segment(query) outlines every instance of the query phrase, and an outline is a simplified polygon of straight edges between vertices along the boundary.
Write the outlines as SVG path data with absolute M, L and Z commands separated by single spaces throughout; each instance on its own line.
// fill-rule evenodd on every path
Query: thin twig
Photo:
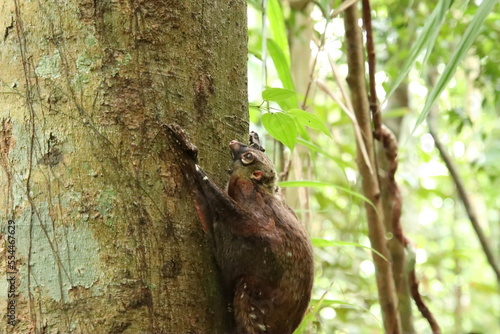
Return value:
M 322 82 L 318 80 L 316 83 L 318 87 L 335 101 L 341 108 L 352 122 L 358 144 L 360 148 L 363 158 L 372 176 L 374 174 L 374 170 L 369 158 L 367 150 L 361 129 L 356 118 L 352 109 L 352 105 L 349 98 L 346 100 L 346 104 L 342 103 L 342 100 Z M 351 110 L 350 108 L 346 105 L 351 105 Z
M 409 272 L 409 282 L 412 296 L 419 310 L 423 316 L 428 321 L 431 328 L 433 334 L 440 334 L 441 330 L 438 324 L 433 315 L 426 305 L 419 291 L 419 282 L 416 276 L 414 269 Z
M 307 86 L 303 101 L 301 107 L 304 110 L 306 110 L 306 104 L 311 90 L 312 82 L 313 84 L 314 72 L 315 72 L 318 60 L 318 57 L 320 53 L 323 49 L 326 42 L 326 34 L 329 21 L 327 21 L 325 25 L 323 33 L 321 39 L 319 46 L 318 44 L 318 49 L 312 65 L 311 68 L 310 75 L 310 79 Z
M 345 101 L 348 108 L 348 109 L 352 111 L 353 109 L 352 103 L 346 87 L 345 84 L 345 79 L 340 76 L 338 69 L 329 52 L 328 57 L 329 63 L 335 78 L 337 84 Z

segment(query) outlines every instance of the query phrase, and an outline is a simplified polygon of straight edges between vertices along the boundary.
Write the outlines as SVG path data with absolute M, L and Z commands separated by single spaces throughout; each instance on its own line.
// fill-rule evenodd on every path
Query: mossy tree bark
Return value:
M 2 236 L 1 260 L 14 255 L 14 263 L 2 262 L 1 274 L 15 279 L 0 282 L 0 304 L 14 303 L 16 308 L 0 326 L 4 333 L 183 333 L 225 332 L 230 324 L 217 279 L 217 271 L 187 188 L 165 141 L 161 124 L 176 122 L 186 129 L 200 149 L 200 163 L 222 185 L 229 160 L 226 144 L 231 139 L 244 139 L 248 130 L 246 80 L 246 0 L 140 1 L 89 1 L 85 0 L 26 2 L 10 0 L 1 7 L 0 14 L 4 36 L 0 42 L 0 103 L 1 117 L 0 140 Z

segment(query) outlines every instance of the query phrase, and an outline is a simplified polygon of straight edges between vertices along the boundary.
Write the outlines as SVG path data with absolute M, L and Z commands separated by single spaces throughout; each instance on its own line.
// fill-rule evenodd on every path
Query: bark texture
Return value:
M 247 139 L 246 38 L 246 2 L 242 0 L 220 1 L 91 1 L 83 0 L 31 2 L 8 0 L 0 9 L 3 38 L 0 42 L 0 116 L 1 214 L 3 227 L 10 220 L 15 223 L 16 246 L 14 276 L 15 326 L 1 321 L 0 333 L 222 333 L 230 327 L 225 302 L 221 296 L 212 254 L 196 215 L 190 194 L 162 134 L 161 124 L 176 122 L 187 130 L 200 149 L 200 161 L 220 185 L 224 183 L 229 157 L 227 143 L 232 139 Z M 5 293 L 9 286 L 0 285 L 0 305 L 10 302 Z M 10 270 L 4 261 L 0 273 L 2 277 Z M 2 227 L 0 238 L 8 239 L 7 230 Z M 2 247 L 0 253 L 6 254 L 13 249 Z

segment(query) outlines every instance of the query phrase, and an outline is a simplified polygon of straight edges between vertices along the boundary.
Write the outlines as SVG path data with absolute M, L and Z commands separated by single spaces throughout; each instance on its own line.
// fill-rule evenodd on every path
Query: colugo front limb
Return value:
M 181 127 L 176 124 L 164 125 L 174 149 L 176 158 L 181 168 L 185 178 L 192 190 L 198 214 L 202 222 L 205 232 L 213 232 L 213 222 L 221 217 L 230 216 L 236 219 L 242 217 L 240 210 L 235 202 L 209 178 L 203 170 L 197 163 L 198 148 L 190 142 L 187 134 Z

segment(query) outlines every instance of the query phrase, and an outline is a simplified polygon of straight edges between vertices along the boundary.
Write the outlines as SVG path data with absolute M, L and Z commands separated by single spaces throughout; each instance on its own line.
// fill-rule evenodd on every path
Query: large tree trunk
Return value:
M 242 139 L 247 131 L 246 58 L 246 0 L 140 1 L 11 1 L 3 3 L 0 14 L 4 36 L 0 43 L 0 102 L 1 118 L 0 139 L 2 236 L 12 248 L 1 246 L 0 252 L 16 262 L 2 262 L 1 275 L 13 279 L 0 283 L 0 305 L 15 305 L 8 312 L 11 322 L 1 321 L 0 333 L 221 333 L 230 326 L 225 304 L 219 289 L 214 261 L 194 209 L 190 194 L 162 134 L 161 124 L 176 122 L 186 129 L 200 149 L 200 162 L 222 185 L 229 158 L 226 143 L 235 138 Z

